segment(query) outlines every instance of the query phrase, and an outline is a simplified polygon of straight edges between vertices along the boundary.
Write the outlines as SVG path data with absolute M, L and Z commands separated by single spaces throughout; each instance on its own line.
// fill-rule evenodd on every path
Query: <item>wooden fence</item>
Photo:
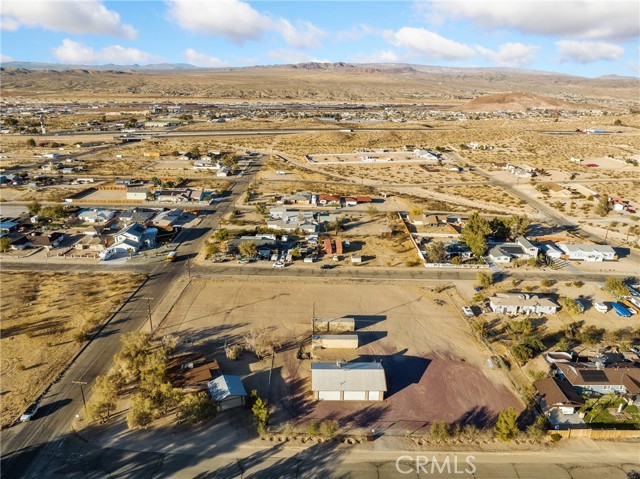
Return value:
M 592 429 L 587 428 L 583 429 L 550 430 L 546 433 L 549 435 L 558 434 L 564 438 L 580 438 L 603 439 L 632 438 L 640 438 L 640 430 L 632 430 L 600 429 Z

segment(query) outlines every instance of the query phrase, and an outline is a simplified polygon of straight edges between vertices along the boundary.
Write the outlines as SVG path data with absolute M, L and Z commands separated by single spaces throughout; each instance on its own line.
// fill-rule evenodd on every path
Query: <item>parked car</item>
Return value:
M 335 265 L 329 264 L 323 264 L 319 267 L 322 269 L 331 269 L 335 267 Z
M 467 306 L 466 306 L 462 308 L 463 313 L 467 316 L 470 317 L 474 317 L 475 315 L 475 314 L 472 308 Z
M 26 422 L 31 420 L 36 414 L 39 408 L 39 404 L 35 403 L 30 406 L 29 407 L 20 418 L 20 422 Z
M 250 260 L 248 259 L 241 259 L 236 262 L 239 264 L 246 264 L 250 263 Z
M 286 264 L 283 262 L 280 261 L 273 263 L 272 267 L 277 268 L 282 268 L 286 267 Z

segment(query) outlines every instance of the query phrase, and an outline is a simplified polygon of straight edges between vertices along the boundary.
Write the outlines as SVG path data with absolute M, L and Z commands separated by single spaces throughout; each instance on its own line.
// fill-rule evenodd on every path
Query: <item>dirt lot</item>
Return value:
M 2 352 L 1 370 L 2 380 L 2 406 L 0 410 L 1 427 L 6 427 L 18 418 L 28 404 L 35 400 L 56 377 L 81 346 L 73 339 L 82 329 L 97 325 L 106 319 L 111 311 L 118 305 L 142 278 L 138 275 L 116 274 L 106 275 L 102 274 L 86 275 L 39 273 L 24 273 L 2 272 L 2 327 L 0 345 Z
M 480 348 L 455 310 L 446 303 L 436 304 L 437 296 L 425 287 L 354 282 L 272 281 L 268 284 L 250 281 L 211 281 L 197 280 L 189 285 L 161 328 L 159 334 L 175 333 L 188 342 L 181 348 L 215 353 L 224 373 L 242 375 L 247 390 L 257 389 L 261 395 L 268 395 L 275 408 L 272 424 L 277 427 L 290 420 L 302 429 L 309 419 L 337 418 L 345 428 L 361 431 L 374 427 L 398 434 L 418 430 L 433 421 L 470 421 L 481 426 L 491 424 L 498 412 L 510 406 L 522 408 L 501 373 L 486 368 L 487 353 Z M 389 390 L 384 402 L 315 403 L 310 398 L 310 361 L 297 359 L 300 342 L 309 336 L 311 319 L 314 313 L 319 317 L 355 316 L 357 332 L 362 346 L 355 350 L 320 351 L 318 359 L 328 361 L 381 359 L 385 365 Z M 284 347 L 275 357 L 271 388 L 267 391 L 271 359 L 259 360 L 247 351 L 240 361 L 228 361 L 223 354 L 223 344 L 240 342 L 245 334 L 253 328 L 268 328 L 283 341 Z

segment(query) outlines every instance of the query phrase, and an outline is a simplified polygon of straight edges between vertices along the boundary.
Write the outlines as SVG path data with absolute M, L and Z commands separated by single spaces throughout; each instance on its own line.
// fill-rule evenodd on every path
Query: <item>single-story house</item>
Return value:
M 155 227 L 166 229 L 171 229 L 176 223 L 183 215 L 183 210 L 178 208 L 167 210 L 168 211 L 163 211 L 156 216 L 151 222 Z
M 584 401 L 581 396 L 577 393 L 569 382 L 565 380 L 553 378 L 546 378 L 537 381 L 533 384 L 537 391 L 537 401 L 544 413 L 547 414 L 553 409 L 558 408 L 562 414 L 574 414 L 576 410 L 584 405 Z
M 77 215 L 79 219 L 85 222 L 90 223 L 103 223 L 110 220 L 116 215 L 116 211 L 112 210 L 92 208 L 94 209 L 84 209 Z
M 566 243 L 558 243 L 557 245 L 560 250 L 563 251 L 565 259 L 574 260 L 580 260 L 590 262 L 613 261 L 618 260 L 615 251 L 611 246 L 605 245 L 572 244 Z
M 15 222 L 11 221 L 4 221 L 0 222 L 0 233 L 5 234 L 11 233 L 17 231 L 18 229 L 19 224 Z
M 510 263 L 512 258 L 510 254 L 505 251 L 501 246 L 495 246 L 489 250 L 488 256 L 496 263 Z
M 588 363 L 577 363 L 556 363 L 559 377 L 566 379 L 578 393 L 587 392 L 593 392 L 603 394 L 612 393 L 627 394 L 635 396 L 640 394 L 640 368 L 633 363 L 629 362 L 608 364 L 601 367 Z
M 317 198 L 317 204 L 320 205 L 324 206 L 329 205 L 340 205 L 341 200 L 340 196 L 336 195 L 324 194 L 319 194 Z
M 100 252 L 106 249 L 106 238 L 102 236 L 94 235 L 85 235 L 81 239 L 74 244 L 74 248 L 78 250 L 87 250 Z
M 383 401 L 387 386 L 384 368 L 380 362 L 356 362 L 352 363 L 314 362 L 311 366 L 311 378 L 313 395 L 315 400 L 330 400 L 339 401 L 348 400 L 371 401 Z
M 231 171 L 229 167 L 225 166 L 221 166 L 218 171 L 217 170 L 216 176 L 223 177 L 229 176 Z
M 149 209 L 143 208 L 134 208 L 122 212 L 120 215 L 120 220 L 126 224 L 137 223 L 144 225 L 153 219 L 157 214 L 158 210 Z
M 129 200 L 140 201 L 144 201 L 147 199 L 147 195 L 149 191 L 150 190 L 142 189 L 128 189 L 126 193 L 126 199 Z
M 489 299 L 489 304 L 493 312 L 505 314 L 556 314 L 560 306 L 549 298 L 527 293 L 498 293 Z
M 29 235 L 26 237 L 28 242 L 34 247 L 43 247 L 48 250 L 53 249 L 59 247 L 61 242 L 64 240 L 65 236 L 63 233 L 58 232 L 54 232 L 49 234 L 39 234 Z
M 222 375 L 210 381 L 208 385 L 210 398 L 217 403 L 219 410 L 229 409 L 245 405 L 247 394 L 240 377 L 233 375 Z
M 312 199 L 313 194 L 306 192 L 299 192 L 290 195 L 286 195 L 281 198 L 281 202 L 284 204 L 310 204 Z

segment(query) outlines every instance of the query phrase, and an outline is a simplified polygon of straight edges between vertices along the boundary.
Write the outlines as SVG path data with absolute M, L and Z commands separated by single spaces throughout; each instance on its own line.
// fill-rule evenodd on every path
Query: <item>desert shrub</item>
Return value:
M 497 437 L 500 441 L 507 442 L 511 441 L 519 432 L 517 425 L 517 411 L 512 407 L 499 413 L 497 421 L 494 430 Z

